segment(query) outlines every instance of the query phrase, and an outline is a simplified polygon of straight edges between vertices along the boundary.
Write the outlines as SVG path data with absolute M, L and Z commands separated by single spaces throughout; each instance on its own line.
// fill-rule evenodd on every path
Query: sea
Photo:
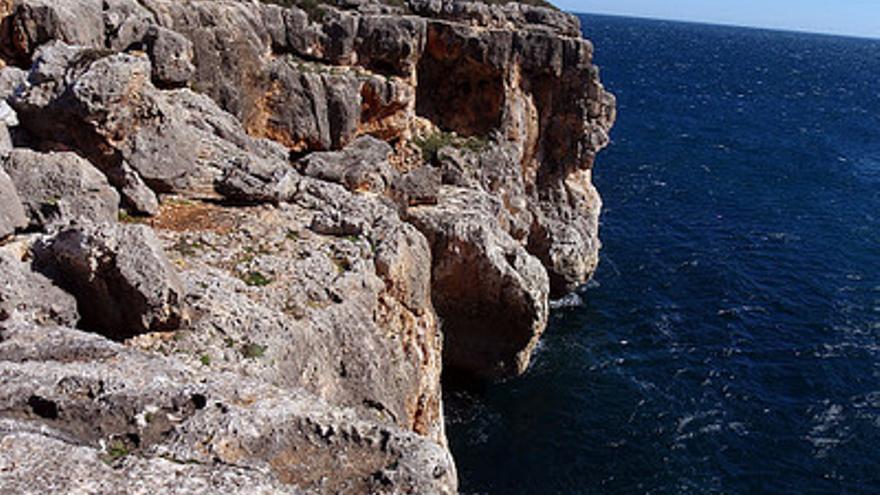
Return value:
M 555 302 L 551 323 L 526 375 L 476 390 L 446 391 L 448 433 L 464 494 L 880 494 L 880 41 L 820 35 L 601 16 L 582 15 L 583 33 L 594 42 L 604 85 L 618 96 L 619 116 L 610 147 L 597 158 L 594 180 L 604 199 L 601 263 L 594 279 L 574 296 Z

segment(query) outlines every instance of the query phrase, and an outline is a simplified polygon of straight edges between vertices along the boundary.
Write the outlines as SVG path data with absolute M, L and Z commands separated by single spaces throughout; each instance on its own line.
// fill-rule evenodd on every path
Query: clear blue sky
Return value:
M 565 11 L 680 20 L 838 34 L 880 38 L 880 0 L 549 0 Z

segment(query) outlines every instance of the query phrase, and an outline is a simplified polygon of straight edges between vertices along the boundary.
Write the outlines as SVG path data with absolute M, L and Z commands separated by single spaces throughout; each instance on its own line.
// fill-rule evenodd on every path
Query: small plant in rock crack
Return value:
M 257 344 L 253 343 L 249 343 L 242 346 L 241 351 L 242 355 L 246 358 L 251 359 L 256 359 L 264 356 L 267 347 Z
M 261 287 L 266 286 L 272 283 L 272 279 L 267 277 L 261 273 L 256 271 L 251 271 L 246 273 L 241 277 L 244 282 L 249 286 L 256 287 Z
M 211 357 L 206 354 L 202 354 L 199 359 L 202 365 L 206 366 L 210 366 L 211 362 Z
M 103 459 L 106 463 L 112 463 L 129 455 L 130 451 L 127 445 L 123 441 L 116 439 L 118 440 L 112 440 L 108 446 Z

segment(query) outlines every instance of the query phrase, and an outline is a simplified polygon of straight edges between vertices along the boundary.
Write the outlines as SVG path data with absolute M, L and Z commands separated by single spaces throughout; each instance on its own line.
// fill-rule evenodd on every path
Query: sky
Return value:
M 549 0 L 563 10 L 574 12 L 632 16 L 737 25 L 880 38 L 880 0 Z

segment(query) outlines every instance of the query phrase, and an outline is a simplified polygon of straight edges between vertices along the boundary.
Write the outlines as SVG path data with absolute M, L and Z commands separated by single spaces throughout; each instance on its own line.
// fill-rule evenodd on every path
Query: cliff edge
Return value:
M 522 374 L 547 323 L 549 298 L 571 290 L 591 277 L 597 263 L 600 199 L 591 181 L 591 168 L 615 119 L 615 100 L 603 87 L 576 18 L 543 6 L 433 0 L 400 3 L 354 0 L 325 4 L 302 0 L 0 0 L 0 337 L 0 485 L 15 491 L 325 493 L 456 493 L 457 479 L 443 429 L 441 371 L 481 381 Z

